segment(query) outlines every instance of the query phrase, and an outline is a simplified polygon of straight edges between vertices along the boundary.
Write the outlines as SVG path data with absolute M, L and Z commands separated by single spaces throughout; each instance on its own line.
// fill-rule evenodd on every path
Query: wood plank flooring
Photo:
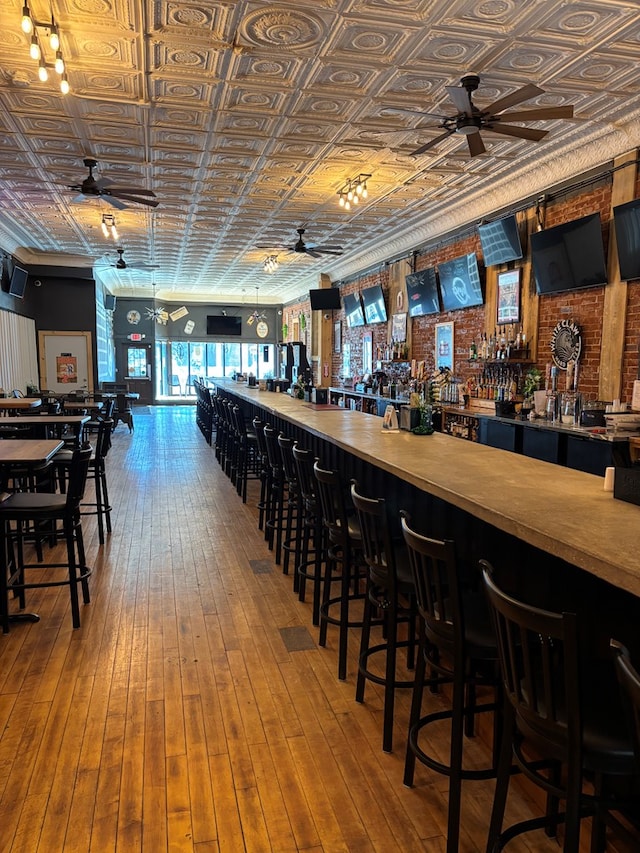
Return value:
M 92 602 L 81 609 L 82 628 L 72 630 L 66 588 L 29 591 L 28 608 L 41 614 L 40 623 L 14 625 L 9 635 L 0 637 L 0 852 L 5 853 L 157 853 L 161 851 L 314 853 L 420 851 L 443 853 L 445 846 L 447 780 L 418 765 L 414 790 L 401 785 L 409 693 L 398 694 L 394 754 L 381 752 L 381 695 L 369 684 L 364 705 L 354 702 L 356 635 L 351 640 L 348 681 L 338 682 L 336 631 L 330 628 L 327 648 L 318 648 L 308 603 L 299 603 L 290 582 L 274 564 L 257 525 L 255 483 L 244 506 L 196 428 L 194 407 L 178 406 L 135 411 L 135 433 L 119 425 L 107 460 L 113 510 L 113 532 L 100 549 L 93 517 L 85 520 Z M 483 852 L 494 783 L 465 783 L 461 852 Z M 512 843 L 509 851 L 557 851 L 558 843 L 539 835 Z M 510 800 L 510 820 L 530 815 L 533 807 L 522 793 Z M 478 738 L 469 749 L 480 761 L 487 756 Z M 283 629 L 296 629 L 293 646 L 284 644 Z

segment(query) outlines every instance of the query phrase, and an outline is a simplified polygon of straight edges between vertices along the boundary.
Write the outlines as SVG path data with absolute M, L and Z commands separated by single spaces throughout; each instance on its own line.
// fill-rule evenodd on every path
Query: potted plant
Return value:
M 529 408 L 533 408 L 534 400 L 534 392 L 540 389 L 540 385 L 543 377 L 542 372 L 538 369 L 532 366 L 525 375 L 523 386 L 524 403 L 522 407 Z

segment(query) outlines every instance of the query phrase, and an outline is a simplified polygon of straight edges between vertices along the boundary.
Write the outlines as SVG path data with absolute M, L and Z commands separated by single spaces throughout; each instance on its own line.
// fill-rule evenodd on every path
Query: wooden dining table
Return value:
M 11 397 L 7 398 L 0 398 L 0 416 L 8 414 L 15 411 L 19 411 L 36 409 L 42 405 L 42 400 L 39 398 L 24 397 L 20 398 Z
M 0 469 L 3 473 L 14 465 L 38 465 L 47 463 L 64 445 L 63 440 L 37 439 L 6 439 L 0 441 Z M 11 613 L 8 618 L 12 622 L 37 622 L 40 618 L 38 614 L 29 612 Z M 0 481 L 4 479 L 4 476 L 0 476 Z
M 57 439 L 5 439 L 0 442 L 0 465 L 14 465 L 43 464 L 49 461 L 64 445 L 64 441 Z
M 4 417 L 0 424 L 0 428 L 17 427 L 29 427 L 31 431 L 36 431 L 40 433 L 37 438 L 48 438 L 51 431 L 59 435 L 62 427 L 70 427 L 73 431 L 77 443 L 79 443 L 83 425 L 92 419 L 88 414 L 63 414 L 56 415 L 16 415 Z

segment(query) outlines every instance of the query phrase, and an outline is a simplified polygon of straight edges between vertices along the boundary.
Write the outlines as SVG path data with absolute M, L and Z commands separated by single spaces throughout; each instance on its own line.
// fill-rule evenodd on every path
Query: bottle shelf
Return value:
M 518 357 L 513 358 L 500 359 L 482 359 L 480 358 L 467 360 L 469 364 L 488 365 L 517 364 L 524 365 L 530 365 L 534 363 L 532 360 Z

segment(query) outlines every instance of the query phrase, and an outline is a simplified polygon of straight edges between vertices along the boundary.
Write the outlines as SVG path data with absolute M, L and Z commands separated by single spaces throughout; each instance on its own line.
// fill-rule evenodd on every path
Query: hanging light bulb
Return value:
M 362 186 L 362 192 L 361 194 L 363 199 L 367 199 L 368 195 L 366 180 Z
M 41 82 L 46 82 L 48 79 L 48 71 L 43 61 L 41 60 L 38 70 L 38 76 Z
M 119 240 L 119 236 L 116 228 L 115 221 L 114 221 L 111 226 L 111 235 L 115 242 Z
M 109 232 L 106 221 L 105 222 L 105 217 L 103 216 L 101 225 L 103 233 L 106 239 L 109 235 Z
M 341 192 L 339 196 L 339 205 L 342 207 L 346 206 L 345 205 L 345 201 L 344 194 Z
M 68 81 L 66 72 L 64 72 L 61 79 L 60 86 L 61 93 L 64 95 L 68 94 L 70 90 L 70 86 Z
M 55 51 L 59 50 L 60 46 L 60 42 L 58 30 L 57 26 L 52 18 L 51 30 L 49 36 L 49 43 L 52 50 Z
M 27 34 L 31 33 L 33 29 L 33 23 L 30 12 L 29 6 L 26 3 L 23 7 L 22 12 L 21 28 L 24 33 Z
M 61 51 L 58 49 L 56 52 L 56 56 L 54 66 L 55 70 L 58 74 L 62 75 L 65 69 L 65 66 Z
M 347 211 L 351 209 L 351 205 L 349 201 L 347 200 L 345 204 L 345 210 L 347 210 Z
M 36 34 L 34 33 L 31 38 L 30 47 L 30 57 L 36 61 L 40 60 L 41 56 L 41 52 L 38 40 Z
M 358 204 L 359 202 L 359 197 L 357 193 L 355 195 L 354 193 L 353 202 L 354 204 Z
M 363 185 L 358 178 L 358 182 L 356 186 L 356 192 L 357 196 L 361 196 L 363 192 Z
M 352 200 L 354 195 L 350 184 L 349 187 L 347 194 L 347 200 L 350 201 Z

